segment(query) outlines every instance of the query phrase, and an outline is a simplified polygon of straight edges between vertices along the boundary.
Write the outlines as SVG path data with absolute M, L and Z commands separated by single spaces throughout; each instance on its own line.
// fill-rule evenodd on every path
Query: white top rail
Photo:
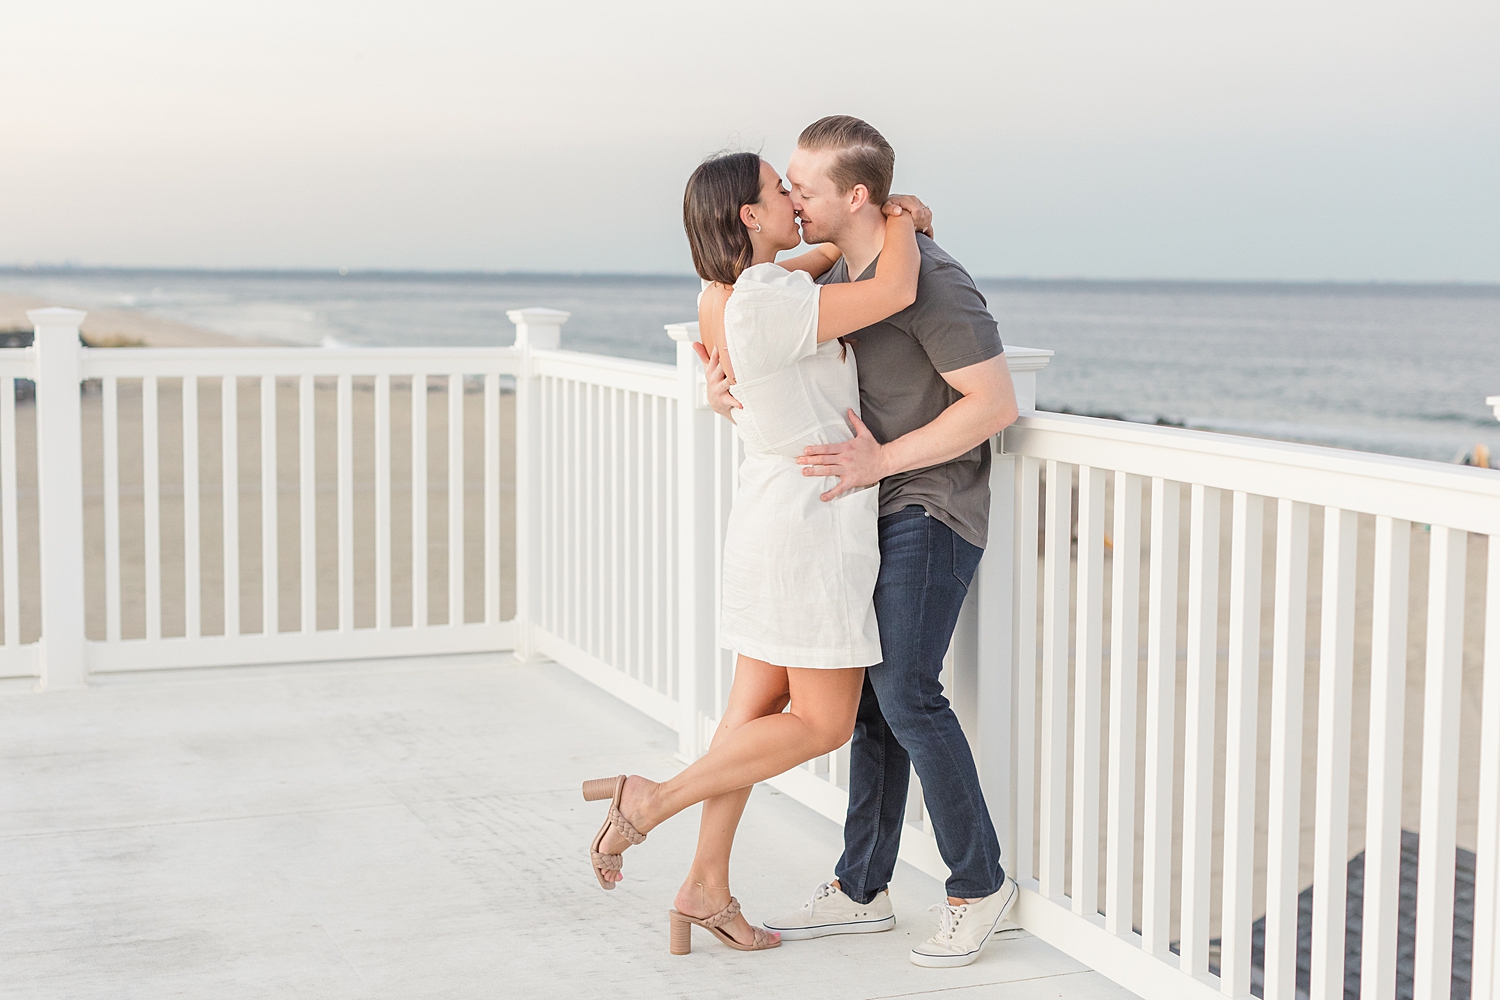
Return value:
M 666 396 L 676 395 L 677 387 L 677 368 L 673 365 L 659 364 L 609 356 L 561 350 L 533 350 L 531 356 L 531 371 L 533 375 L 581 381 L 609 388 Z
M 248 347 L 244 348 L 169 348 L 81 349 L 83 378 L 104 377 L 270 375 L 274 376 L 403 375 L 441 375 L 472 372 L 520 373 L 520 352 L 513 347 L 455 348 L 429 347 L 365 348 Z
M 1038 414 L 1024 416 L 1002 434 L 1004 453 L 1117 470 L 1147 476 L 1456 528 L 1483 534 L 1500 534 L 1500 478 L 1492 471 L 1418 460 L 1308 445 L 1070 415 Z
M 33 347 L 17 348 L 0 349 L 0 377 L 23 378 L 31 379 L 35 377 L 36 363 L 36 352 Z

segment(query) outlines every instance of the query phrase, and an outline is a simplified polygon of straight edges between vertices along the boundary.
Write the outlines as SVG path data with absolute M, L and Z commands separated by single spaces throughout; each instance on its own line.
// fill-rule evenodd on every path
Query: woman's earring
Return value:
M 755 231 L 758 233 L 762 231 L 761 225 L 757 223 L 755 226 Z

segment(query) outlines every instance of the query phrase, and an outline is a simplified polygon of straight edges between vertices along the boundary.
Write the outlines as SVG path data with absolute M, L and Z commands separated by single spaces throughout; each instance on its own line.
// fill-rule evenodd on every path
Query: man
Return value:
M 922 259 L 917 299 L 911 307 L 854 335 L 863 418 L 848 414 L 856 436 L 843 444 L 807 448 L 799 462 L 808 476 L 838 477 L 837 485 L 821 497 L 828 502 L 854 488 L 879 483 L 881 567 L 875 594 L 884 662 L 868 668 L 851 747 L 850 786 L 844 850 L 833 881 L 822 885 L 798 911 L 765 924 L 788 939 L 889 930 L 896 924 L 887 889 L 897 860 L 911 765 L 916 768 L 949 877 L 938 933 L 912 950 L 911 960 L 922 967 L 969 965 L 1015 900 L 1018 889 L 1001 868 L 999 844 L 983 797 L 970 747 L 941 688 L 941 664 L 986 540 L 989 499 L 990 438 L 1016 419 L 1014 391 L 995 322 L 968 273 L 927 235 L 918 235 Z M 843 257 L 819 282 L 861 281 L 874 275 L 885 232 L 881 206 L 889 194 L 895 160 L 893 148 L 871 125 L 850 116 L 831 116 L 805 128 L 786 172 L 806 243 L 834 243 Z M 716 358 L 708 372 L 711 403 L 726 417 L 736 405 Z

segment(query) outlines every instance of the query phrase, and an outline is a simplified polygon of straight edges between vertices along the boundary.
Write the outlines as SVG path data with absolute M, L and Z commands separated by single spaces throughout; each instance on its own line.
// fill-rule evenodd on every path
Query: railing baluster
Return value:
M 339 630 L 349 632 L 354 628 L 353 530 L 352 445 L 352 375 L 342 374 L 337 379 L 337 476 L 338 522 Z
M 571 590 L 578 603 L 574 641 L 580 648 L 592 654 L 593 624 L 593 558 L 595 551 L 593 513 L 597 485 L 594 476 L 593 387 L 581 382 L 578 386 L 578 411 L 579 451 L 575 471 L 579 492 L 579 501 L 575 511 L 578 527 L 573 560 L 574 575 Z
M 120 564 L 118 380 L 115 376 L 105 376 L 102 387 L 103 403 L 103 466 L 106 617 L 106 642 L 118 642 L 121 638 L 121 577 Z M 14 478 L 14 410 L 13 379 L 7 378 L 6 404 L 10 407 L 11 421 L 4 437 L 12 482 Z M 16 629 L 19 621 L 7 613 L 7 641 Z M 7 534 L 6 555 L 9 560 L 13 555 L 13 547 Z M 7 502 L 7 514 L 13 518 L 13 499 Z M 6 587 L 7 599 L 13 592 L 8 581 Z
M 1488 537 L 1483 666 L 1483 702 L 1480 729 L 1480 769 L 1476 856 L 1476 885 L 1473 936 L 1472 997 L 1494 997 L 1496 984 L 1496 949 L 1500 942 L 1500 860 L 1500 534 Z M 1391 944 L 1394 953 L 1394 935 L 1392 931 Z
M 411 382 L 411 524 L 412 626 L 419 628 L 428 626 L 428 576 L 427 553 L 428 518 L 427 449 L 427 401 L 426 375 L 413 375 Z
M 1173 821 L 1179 555 L 1180 483 L 1152 478 L 1152 493 L 1148 612 L 1148 657 L 1145 786 L 1144 790 L 1142 947 L 1147 954 L 1167 955 L 1171 941 L 1172 830 Z
M 571 382 L 567 409 L 569 433 L 566 518 L 568 523 L 567 570 L 564 594 L 568 613 L 567 641 L 581 648 L 587 648 L 585 639 L 587 606 L 584 573 L 585 551 L 587 544 L 586 447 L 588 439 L 585 418 L 585 390 L 583 384 L 575 380 Z
M 145 635 L 148 640 L 159 640 L 161 636 L 161 587 L 159 417 L 159 401 L 156 376 L 147 376 L 142 379 L 142 445 L 144 540 Z
M 1064 895 L 1066 794 L 1066 758 L 1069 632 L 1068 627 L 1071 539 L 1071 467 L 1054 461 L 1047 462 L 1045 535 L 1041 761 L 1041 796 L 1039 878 L 1041 895 L 1048 898 Z
M 239 524 L 238 434 L 238 413 L 237 380 L 233 375 L 223 377 L 221 395 L 223 566 L 224 637 L 234 637 L 240 635 Z
M 515 467 L 514 480 L 518 499 L 527 487 L 529 476 L 536 475 L 539 482 L 534 497 L 533 519 L 541 526 L 542 536 L 538 544 L 538 556 L 532 569 L 537 579 L 538 597 L 532 601 L 531 609 L 536 623 L 555 633 L 553 589 L 555 577 L 555 499 L 552 482 L 557 462 L 553 433 L 553 382 L 550 377 L 538 376 L 533 383 L 539 402 L 539 417 L 536 431 L 539 451 L 533 450 L 531 455 L 536 456 L 532 469 L 523 470 L 518 463 Z M 517 386 L 517 417 L 519 421 L 520 382 Z M 524 539 L 517 538 L 517 551 L 526 543 Z M 517 577 L 517 589 L 524 587 L 526 582 Z M 517 623 L 523 628 L 530 627 L 525 623 Z
M 391 528 L 391 450 L 390 377 L 388 373 L 375 376 L 374 387 L 375 561 L 375 628 L 388 629 L 391 624 L 392 609 Z
M 0 560 L 0 577 L 3 581 L 4 595 L 4 640 L 7 648 L 20 645 L 19 581 L 17 494 L 17 433 L 15 411 L 15 379 L 11 376 L 0 377 Z M 115 602 L 106 606 L 114 609 L 114 639 L 118 640 L 118 574 L 115 576 Z M 106 511 L 110 494 L 106 486 Z M 117 542 L 114 556 L 118 565 Z M 118 539 L 118 526 L 114 536 Z
M 1251 941 L 1253 921 L 1258 700 L 1259 696 L 1264 508 L 1262 497 L 1235 491 L 1232 514 L 1228 680 L 1227 697 L 1224 847 L 1220 974 L 1222 993 L 1234 997 L 1251 996 Z
M 564 529 L 560 516 L 562 501 L 561 489 L 563 461 L 560 456 L 562 444 L 561 389 L 559 380 L 550 377 L 545 380 L 547 392 L 548 419 L 546 423 L 546 447 L 542 454 L 554 457 L 545 465 L 548 469 L 548 493 L 543 502 L 548 533 L 545 542 L 549 547 L 546 569 L 550 597 L 547 615 L 548 629 L 556 635 L 564 634 L 561 614 L 562 594 L 561 588 Z
M 1110 678 L 1110 735 L 1106 845 L 1107 868 L 1106 875 L 1105 928 L 1111 933 L 1124 936 L 1133 930 L 1135 864 L 1134 859 L 1135 831 L 1139 645 L 1139 596 L 1142 478 L 1118 471 L 1114 477 L 1114 508 L 1112 562 Z
M 1189 976 L 1208 973 L 1213 811 L 1215 702 L 1217 673 L 1217 639 L 1221 498 L 1219 490 L 1194 483 L 1191 495 L 1187 670 L 1185 700 L 1182 888 L 1179 968 Z
M 655 688 L 654 680 L 647 682 L 648 661 L 647 656 L 648 630 L 646 618 L 649 605 L 649 567 L 646 544 L 647 491 L 646 456 L 646 418 L 647 394 L 637 391 L 635 398 L 632 439 L 634 443 L 632 468 L 633 482 L 633 508 L 632 519 L 633 555 L 636 571 L 633 624 L 635 643 L 635 675 L 644 683 L 649 683 Z
M 315 458 L 315 383 L 312 375 L 304 375 L 299 378 L 299 520 L 301 631 L 309 635 L 317 631 L 316 463 Z
M 1456 833 L 1467 532 L 1433 524 L 1431 530 L 1428 599 L 1427 653 L 1422 740 L 1420 817 L 1414 983 L 1414 996 L 1435 998 L 1447 995 L 1451 986 L 1455 872 Z
M 713 485 L 713 585 L 714 589 L 713 608 L 722 607 L 722 530 L 724 515 L 728 502 L 727 485 L 723 471 L 726 463 L 727 439 L 722 422 L 715 420 L 713 427 L 712 479 Z M 713 673 L 714 683 L 713 712 L 715 718 L 722 717 L 725 702 L 724 667 L 718 632 L 718 623 L 715 623 L 715 635 L 713 644 L 715 667 Z M 912 815 L 912 803 L 908 802 L 908 821 Z
M 500 563 L 500 400 L 499 374 L 489 373 L 484 377 L 484 471 L 484 620 L 488 625 L 500 622 L 501 592 Z
M 1311 968 L 1312 994 L 1320 996 L 1341 996 L 1344 983 L 1351 713 L 1353 678 L 1353 646 L 1357 524 L 1356 513 L 1333 507 L 1325 507 L 1320 644 L 1315 815 L 1314 884 L 1318 887 L 1313 900 Z
M 279 559 L 277 440 L 277 398 L 275 377 L 268 375 L 261 378 L 261 484 L 262 528 L 262 633 L 268 637 L 279 633 Z
M 581 433 L 579 424 L 580 390 L 577 381 L 570 380 L 564 383 L 562 401 L 564 454 L 561 489 L 558 498 L 563 525 L 563 547 L 560 614 L 563 625 L 562 637 L 569 643 L 579 646 L 579 607 L 583 599 L 577 587 L 578 576 L 577 567 L 582 500 L 579 494 L 580 480 L 579 476 Z
M 1363 892 L 1361 995 L 1372 1000 L 1395 995 L 1400 897 L 1401 803 L 1404 742 L 1411 522 L 1382 516 L 1376 518 L 1371 666 L 1369 748 Z
M 1037 640 L 1038 520 L 1040 465 L 1037 459 L 1023 456 L 1017 459 L 1017 486 L 1015 552 L 1017 579 L 1014 589 L 1016 642 L 1015 701 L 1015 738 L 1016 754 L 1014 827 L 1014 877 L 1019 880 L 1035 878 L 1036 778 Z
M 670 528 L 683 513 L 678 503 L 679 479 L 682 474 L 673 462 L 668 462 L 663 467 L 663 496 L 666 512 L 661 530 L 666 546 L 665 566 L 677 567 L 680 555 L 678 534 Z M 681 611 L 675 573 L 666 573 L 666 636 L 667 664 L 679 664 L 682 660 Z M 663 425 L 665 430 L 664 453 L 673 457 L 678 451 L 678 399 L 663 399 Z M 682 696 L 682 679 L 677 670 L 669 669 L 666 673 L 672 699 L 679 700 Z
M 628 665 L 623 654 L 621 639 L 622 614 L 621 601 L 626 583 L 621 559 L 622 515 L 628 508 L 622 481 L 623 464 L 621 460 L 623 411 L 623 391 L 612 387 L 610 394 L 611 445 L 610 450 L 610 484 L 611 514 L 610 535 L 611 563 L 608 579 L 611 587 L 611 638 L 610 661 L 612 666 L 628 673 Z
M 1076 649 L 1074 733 L 1072 911 L 1092 918 L 1098 911 L 1099 822 L 1103 601 L 1103 567 L 1106 472 L 1090 466 L 1078 467 L 1079 499 L 1077 569 Z
M 661 668 L 664 655 L 661 639 L 662 617 L 666 611 L 662 570 L 662 533 L 660 529 L 664 513 L 662 500 L 660 459 L 662 439 L 660 411 L 663 404 L 660 397 L 651 396 L 651 456 L 649 504 L 650 524 L 649 536 L 651 557 L 652 611 L 650 657 L 653 690 L 663 691 Z
M 586 595 L 585 612 L 585 650 L 596 656 L 600 656 L 601 632 L 599 621 L 601 610 L 600 521 L 602 516 L 600 507 L 602 452 L 600 428 L 601 418 L 599 400 L 601 389 L 591 384 L 586 388 L 585 431 L 586 484 L 585 489 L 585 534 L 584 568 L 581 581 Z
M 181 381 L 184 568 L 185 637 L 192 640 L 201 636 L 201 566 L 199 440 L 197 377 L 185 376 Z
M 465 466 L 464 443 L 464 387 L 462 374 L 450 374 L 448 386 L 448 454 L 447 458 L 448 480 L 448 624 L 454 626 L 463 625 L 465 618 L 464 585 L 464 510 Z
M 1270 716 L 1270 749 L 1267 865 L 1264 1000 L 1295 1000 L 1296 995 L 1302 753 L 1306 641 L 1309 505 L 1281 498 L 1278 503 L 1272 698 Z

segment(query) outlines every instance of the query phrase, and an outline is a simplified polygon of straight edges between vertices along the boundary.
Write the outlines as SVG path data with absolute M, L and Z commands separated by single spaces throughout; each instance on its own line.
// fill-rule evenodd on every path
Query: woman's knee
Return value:
M 864 670 L 832 671 L 801 669 L 790 671 L 791 710 L 807 726 L 811 755 L 816 756 L 833 751 L 847 743 L 852 735 L 863 689 Z
M 824 748 L 820 750 L 820 754 L 832 753 L 847 744 L 852 737 L 855 724 L 855 715 L 851 712 L 847 718 L 838 720 L 828 726 L 825 731 Z
M 848 711 L 835 711 L 817 710 L 799 715 L 808 730 L 812 756 L 818 756 L 835 751 L 849 741 L 852 736 L 856 718 L 855 706 L 850 706 Z M 798 712 L 795 706 L 793 712 Z

